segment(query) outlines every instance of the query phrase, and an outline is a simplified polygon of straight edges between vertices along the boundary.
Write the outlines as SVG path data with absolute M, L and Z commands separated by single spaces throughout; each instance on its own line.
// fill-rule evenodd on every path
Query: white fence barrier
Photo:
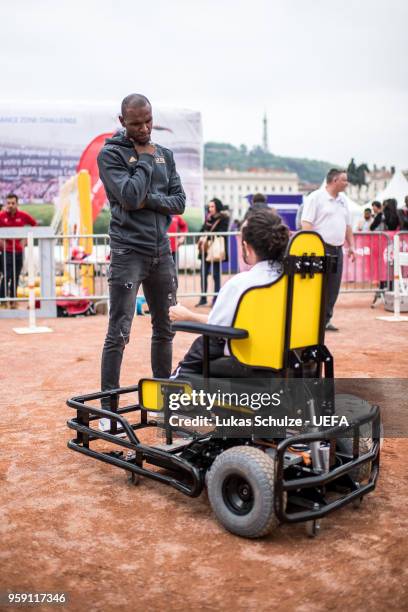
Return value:
M 50 228 L 0 228 L 0 245 L 5 240 L 27 238 L 28 231 L 32 231 L 34 240 L 32 254 L 25 252 L 22 273 L 18 275 L 18 259 L 16 251 L 0 258 L 0 306 L 0 317 L 27 317 L 27 305 L 30 296 L 27 270 L 29 261 L 34 267 L 34 295 L 37 315 L 41 317 L 55 317 L 58 311 L 70 309 L 86 313 L 90 303 L 106 303 L 108 299 L 109 239 L 108 235 L 75 235 L 55 236 Z M 178 247 L 175 259 L 178 272 L 178 297 L 211 298 L 215 293 L 215 282 L 219 281 L 221 286 L 242 267 L 239 243 L 238 232 L 227 232 L 217 235 L 224 236 L 227 247 L 228 259 L 221 264 L 217 262 L 206 262 L 199 258 L 198 240 L 207 234 L 196 232 L 169 234 L 182 242 Z M 392 287 L 392 243 L 389 236 L 384 233 L 356 233 L 357 249 L 357 261 L 353 264 L 345 263 L 342 291 L 351 292 L 369 292 L 382 294 Z M 400 233 L 404 248 L 408 251 L 408 234 Z
M 408 295 L 408 279 L 403 277 L 403 268 L 408 267 L 408 251 L 401 250 L 401 244 L 400 235 L 396 234 L 394 237 L 393 260 L 394 275 L 393 292 L 393 308 L 394 314 L 390 316 L 377 317 L 378 319 L 390 322 L 408 322 L 408 316 L 401 316 L 401 303 L 403 302 L 405 306 Z M 391 309 L 386 306 L 386 309 Z
M 36 326 L 35 288 L 34 257 L 34 242 L 33 233 L 32 231 L 28 233 L 27 240 L 28 270 L 29 310 L 29 322 L 28 327 L 22 327 L 14 328 L 14 331 L 19 334 L 47 333 L 53 331 L 48 326 Z

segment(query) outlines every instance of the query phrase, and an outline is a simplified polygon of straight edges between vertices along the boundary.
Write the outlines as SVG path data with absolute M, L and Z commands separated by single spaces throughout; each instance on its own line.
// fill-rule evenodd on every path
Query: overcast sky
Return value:
M 200 109 L 203 119 L 204 139 L 251 145 L 262 143 L 262 113 L 268 112 L 270 150 L 276 154 L 310 157 L 345 164 L 353 155 L 357 160 L 408 168 L 408 35 L 408 0 L 245 0 L 68 0 L 0 0 L 1 35 L 0 39 L 1 97 L 17 99 L 72 100 L 120 100 L 130 92 L 142 92 L 150 98 L 154 105 Z

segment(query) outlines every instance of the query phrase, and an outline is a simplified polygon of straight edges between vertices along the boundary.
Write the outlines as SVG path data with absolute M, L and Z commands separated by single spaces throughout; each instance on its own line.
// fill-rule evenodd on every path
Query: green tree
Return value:
M 334 165 L 328 162 L 308 159 L 279 156 L 266 152 L 258 145 L 249 151 L 243 143 L 238 148 L 228 143 L 207 142 L 204 147 L 204 167 L 210 170 L 221 170 L 227 168 L 243 171 L 255 167 L 270 169 L 283 169 L 288 171 L 292 171 L 297 173 L 301 181 L 316 183 L 320 183 L 329 169 Z

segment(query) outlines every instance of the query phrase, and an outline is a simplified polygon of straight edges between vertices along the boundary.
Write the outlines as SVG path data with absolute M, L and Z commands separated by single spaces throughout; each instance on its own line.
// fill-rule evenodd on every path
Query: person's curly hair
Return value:
M 267 209 L 255 210 L 250 214 L 242 227 L 242 239 L 251 246 L 262 260 L 269 260 L 280 261 L 284 256 L 289 239 L 290 233 L 288 228 L 277 214 Z

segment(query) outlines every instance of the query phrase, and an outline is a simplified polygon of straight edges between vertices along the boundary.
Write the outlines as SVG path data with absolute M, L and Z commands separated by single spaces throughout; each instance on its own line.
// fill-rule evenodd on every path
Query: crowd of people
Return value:
M 205 219 L 199 231 L 207 235 L 200 238 L 197 245 L 197 255 L 201 262 L 200 273 L 201 296 L 195 307 L 207 306 L 210 276 L 213 280 L 213 296 L 211 302 L 214 307 L 221 289 L 221 279 L 222 263 L 229 260 L 229 241 L 227 237 L 218 235 L 231 230 L 237 230 L 248 221 L 249 215 L 257 211 L 267 210 L 272 214 L 278 215 L 276 210 L 268 205 L 264 194 L 259 193 L 254 195 L 250 208 L 242 221 L 237 220 L 231 221 L 228 208 L 215 196 L 208 204 Z M 322 235 L 328 248 L 341 260 L 343 243 L 348 242 L 348 254 L 354 258 L 351 219 L 346 200 L 341 196 L 347 184 L 347 174 L 342 170 L 334 169 L 328 173 L 326 186 L 310 194 L 304 205 L 300 207 L 296 225 L 298 229 L 313 229 Z M 383 202 L 374 201 L 371 206 L 364 209 L 363 218 L 358 222 L 357 231 L 408 231 L 408 194 L 403 207 L 399 210 L 397 200 L 393 198 L 388 199 Z M 11 265 L 11 247 L 8 240 L 6 248 L 3 244 L 1 259 L 2 268 L 0 292 L 1 297 L 15 297 L 22 263 L 23 244 L 13 240 L 13 265 Z M 0 225 L 10 224 L 17 219 L 20 224 L 24 214 L 17 209 L 18 197 L 10 193 L 3 214 L 0 218 Z M 341 281 L 341 265 L 334 281 L 335 286 L 329 288 L 329 300 L 330 306 L 327 313 L 326 330 L 337 331 L 331 320 Z M 189 231 L 187 224 L 180 214 L 174 214 L 166 232 L 170 234 L 183 234 Z M 178 248 L 184 241 L 184 236 L 170 236 L 169 243 L 172 257 L 177 270 L 178 264 Z M 239 249 L 241 271 L 251 269 L 245 262 Z M 20 185 L 24 195 L 27 194 L 28 182 Z M 23 222 L 33 224 L 34 219 L 26 217 Z
M 51 178 L 43 181 L 19 178 L 20 179 L 13 181 L 0 181 L 0 197 L 4 199 L 8 193 L 19 193 L 19 200 L 24 203 L 29 203 L 37 201 L 42 202 L 52 202 L 58 196 L 59 188 L 59 182 L 58 178 Z
M 329 297 L 329 306 L 326 318 L 326 330 L 331 331 L 338 331 L 331 320 L 335 303 L 339 293 L 341 281 L 343 246 L 345 241 L 348 245 L 347 253 L 354 260 L 354 243 L 351 217 L 346 198 L 342 197 L 347 184 L 347 172 L 333 168 L 326 177 L 326 185 L 310 194 L 305 203 L 299 209 L 296 224 L 297 229 L 312 229 L 319 232 L 325 240 L 328 251 L 338 257 L 338 273 L 331 278 L 328 291 Z M 372 231 L 408 231 L 408 194 L 405 199 L 403 208 L 399 209 L 397 201 L 393 197 L 382 202 L 374 201 L 371 208 L 365 207 L 363 217 L 357 225 L 357 231 L 365 232 Z M 214 280 L 214 296 L 212 302 L 214 306 L 220 289 L 220 279 L 221 261 L 211 260 L 203 249 L 209 244 L 205 238 L 199 242 L 201 265 L 201 290 L 202 296 L 196 306 L 207 306 L 208 275 L 212 273 Z M 215 198 L 209 204 L 205 222 L 201 228 L 201 232 L 214 233 L 228 230 L 228 222 L 229 216 L 219 199 Z M 237 231 L 254 211 L 266 209 L 276 214 L 276 210 L 268 206 L 265 196 L 260 193 L 254 195 L 251 206 L 242 222 L 235 220 L 229 229 Z M 242 260 L 239 267 L 242 272 L 251 268 Z M 225 259 L 228 257 L 226 240 Z
M 386 199 L 383 203 L 376 201 L 372 202 L 371 208 L 365 208 L 363 218 L 358 222 L 357 231 L 394 231 L 398 230 L 403 231 L 408 231 L 408 194 L 404 200 L 404 207 L 398 210 L 398 204 L 395 198 Z

